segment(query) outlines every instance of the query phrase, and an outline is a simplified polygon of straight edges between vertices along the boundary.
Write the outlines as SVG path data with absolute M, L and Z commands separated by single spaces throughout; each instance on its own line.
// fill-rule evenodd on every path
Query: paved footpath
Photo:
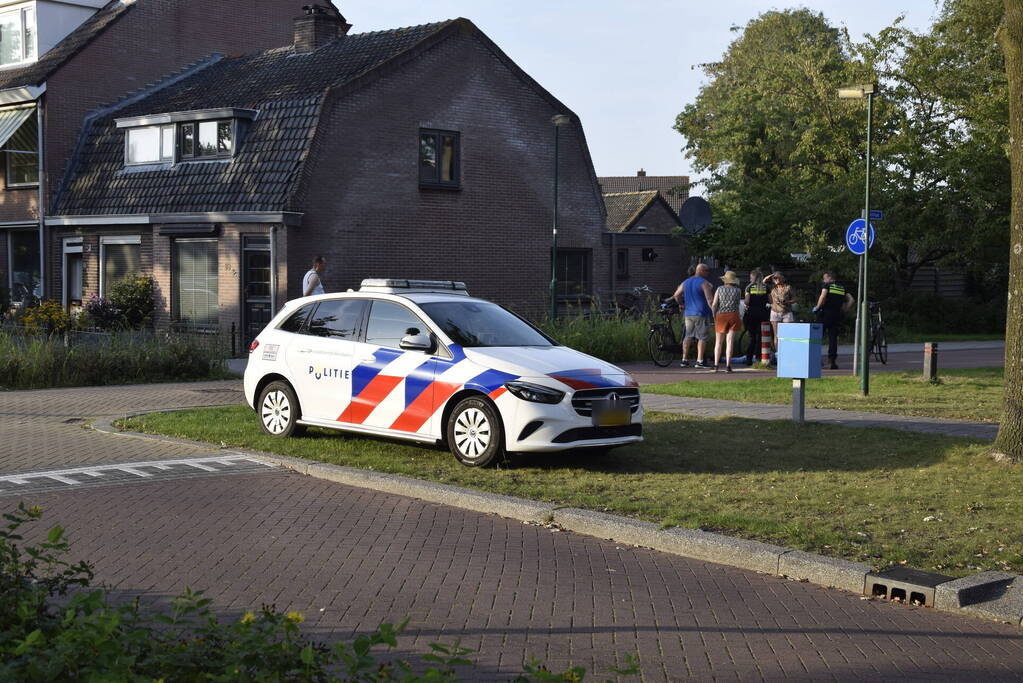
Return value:
M 467 680 L 508 680 L 521 670 L 522 660 L 536 656 L 559 668 L 578 663 L 601 675 L 625 652 L 639 652 L 644 680 L 1020 680 L 1023 676 L 1023 633 L 1019 628 L 921 608 L 896 605 L 847 593 L 439 505 L 314 479 L 273 467 L 252 472 L 204 471 L 188 478 L 124 477 L 106 486 L 73 486 L 26 495 L 0 490 L 0 510 L 22 500 L 44 506 L 46 522 L 66 525 L 76 556 L 95 561 L 98 579 L 114 586 L 117 595 L 163 604 L 185 586 L 207 590 L 217 609 L 230 617 L 264 602 L 305 613 L 309 629 L 325 639 L 346 638 L 386 620 L 411 619 L 403 649 L 422 654 L 431 642 L 460 640 L 477 651 L 478 668 L 463 673 Z M 150 409 L 215 403 L 236 399 L 237 382 L 0 393 L 0 472 L 115 463 L 154 459 L 166 470 L 171 460 L 225 456 L 230 453 L 84 431 L 64 420 Z
M 995 440 L 999 424 L 926 417 L 911 417 L 841 410 L 805 408 L 805 419 L 809 421 L 853 427 L 882 427 L 906 431 L 964 437 L 985 440 Z M 643 393 L 643 409 L 700 417 L 715 417 L 734 416 L 752 419 L 771 420 L 790 420 L 792 416 L 792 405 L 759 404 L 713 399 L 682 397 Z

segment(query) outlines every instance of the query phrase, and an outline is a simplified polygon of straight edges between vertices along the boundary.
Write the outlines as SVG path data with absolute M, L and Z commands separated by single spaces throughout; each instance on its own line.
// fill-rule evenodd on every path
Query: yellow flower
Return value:
M 246 612 L 242 617 L 240 621 L 244 624 L 249 624 L 255 620 L 255 614 L 252 612 Z
M 291 611 L 286 614 L 286 619 L 291 622 L 298 624 L 305 621 L 305 617 L 300 613 L 296 611 Z

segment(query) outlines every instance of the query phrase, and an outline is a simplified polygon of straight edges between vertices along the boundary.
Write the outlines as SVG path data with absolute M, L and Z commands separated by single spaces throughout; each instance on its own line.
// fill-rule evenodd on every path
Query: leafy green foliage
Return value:
M 151 277 L 137 274 L 132 274 L 112 284 L 108 291 L 110 304 L 118 311 L 121 325 L 128 329 L 140 329 L 150 325 L 154 306 L 153 290 L 155 286 Z
M 469 650 L 458 645 L 431 644 L 432 651 L 421 659 L 431 665 L 418 673 L 412 663 L 403 659 L 381 659 L 380 649 L 393 650 L 407 622 L 380 625 L 375 631 L 332 646 L 306 638 L 299 629 L 305 618 L 298 612 L 281 613 L 270 605 L 244 614 L 240 619 L 223 622 L 212 613 L 210 599 L 188 589 L 174 600 L 169 614 L 144 615 L 137 600 L 128 604 L 113 604 L 104 588 L 90 589 L 94 571 L 88 563 L 69 564 L 64 558 L 70 548 L 61 526 L 54 526 L 39 545 L 28 545 L 19 532 L 22 525 L 40 520 L 41 510 L 20 505 L 16 512 L 3 515 L 8 524 L 0 533 L 0 680 L 48 682 L 58 680 L 119 681 L 401 681 L 407 683 L 457 681 L 456 668 L 470 666 Z M 582 681 L 586 670 L 577 667 L 564 674 L 553 674 L 534 662 L 520 681 Z M 629 659 L 630 673 L 638 673 L 634 659 Z
M 765 12 L 746 25 L 719 62 L 703 66 L 709 80 L 696 100 L 679 114 L 675 127 L 686 139 L 686 150 L 697 170 L 711 174 L 707 184 L 717 219 L 700 244 L 726 261 L 746 265 L 785 264 L 792 253 L 810 253 L 814 266 L 855 273 L 853 256 L 833 249 L 842 244 L 846 226 L 863 208 L 866 121 L 864 101 L 839 101 L 836 89 L 859 83 L 879 82 L 880 94 L 874 98 L 872 206 L 886 211 L 880 237 L 872 253 L 895 293 L 905 291 L 921 267 L 939 265 L 974 270 L 987 281 L 1004 279 L 1009 188 L 1004 63 L 992 38 L 1001 16 L 1000 0 L 946 0 L 931 31 L 917 34 L 901 25 L 901 20 L 856 44 L 821 15 L 804 9 Z
M 0 389 L 25 389 L 51 387 L 104 385 L 161 381 L 227 378 L 220 354 L 186 336 L 171 336 L 165 339 L 140 339 L 127 332 L 115 333 L 102 343 L 92 344 L 84 342 L 68 345 L 60 338 L 20 336 L 0 330 Z

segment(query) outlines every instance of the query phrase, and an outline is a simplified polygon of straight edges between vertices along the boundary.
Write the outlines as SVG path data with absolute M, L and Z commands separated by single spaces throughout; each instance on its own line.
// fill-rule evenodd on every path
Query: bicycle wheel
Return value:
M 652 359 L 655 365 L 659 367 L 667 367 L 675 359 L 675 354 L 671 349 L 673 342 L 669 331 L 662 325 L 658 325 L 650 330 L 648 338 L 648 348 Z
M 883 364 L 887 364 L 888 352 L 888 347 L 884 327 L 880 327 L 876 332 L 874 342 L 874 347 L 873 347 L 875 358 Z

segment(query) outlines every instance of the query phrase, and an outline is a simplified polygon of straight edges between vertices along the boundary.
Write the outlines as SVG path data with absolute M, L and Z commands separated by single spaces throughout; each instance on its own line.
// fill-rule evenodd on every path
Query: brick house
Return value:
M 212 56 L 90 119 L 48 225 L 56 243 L 78 238 L 84 247 L 84 292 L 103 291 L 104 255 L 134 250 L 141 254 L 141 271 L 153 274 L 158 290 L 157 325 L 241 330 L 250 338 L 287 299 L 300 296 L 301 281 L 314 255 L 323 255 L 329 264 L 323 279 L 329 292 L 357 286 L 366 276 L 464 280 L 472 294 L 495 300 L 531 316 L 545 311 L 549 288 L 555 135 L 560 135 L 559 290 L 562 300 L 589 296 L 606 277 L 609 260 L 601 255 L 604 207 L 579 118 L 517 66 L 473 24 L 466 19 L 356 35 L 338 13 L 310 7 L 310 13 L 295 20 L 293 45 L 234 57 Z M 568 124 L 554 126 L 554 116 L 567 114 Z
M 646 285 L 659 295 L 669 295 L 683 278 L 689 259 L 687 241 L 680 236 L 681 224 L 677 213 L 658 190 L 643 191 L 608 193 L 603 195 L 607 213 L 607 229 L 604 240 L 613 259 L 614 267 L 609 274 L 609 290 L 620 296 L 638 285 Z
M 44 225 L 88 113 L 139 89 L 216 51 L 235 53 L 289 44 L 292 39 L 291 19 L 302 12 L 303 0 L 0 0 L 0 145 L 4 158 L 0 196 L 0 284 L 19 298 L 29 292 L 59 299 L 80 298 L 82 242 L 53 240 Z M 51 277 L 63 271 L 70 262 L 69 292 Z M 135 258 L 130 248 L 121 248 L 122 256 Z M 41 282 L 41 260 L 49 277 Z M 119 250 L 111 243 L 111 255 Z

